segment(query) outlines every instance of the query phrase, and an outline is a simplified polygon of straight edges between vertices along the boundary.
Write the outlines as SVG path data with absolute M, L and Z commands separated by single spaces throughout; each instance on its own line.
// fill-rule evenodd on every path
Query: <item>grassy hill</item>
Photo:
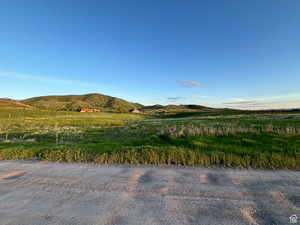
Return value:
M 166 106 L 157 104 L 156 105 L 148 106 L 143 106 L 142 109 L 145 110 L 197 110 L 212 109 L 210 108 L 205 106 L 199 105 L 164 105 Z
M 141 107 L 141 110 L 146 113 L 148 114 L 159 115 L 171 115 L 179 113 L 183 113 L 202 112 L 209 112 L 215 109 L 207 107 L 206 106 L 198 105 L 165 105 L 165 106 L 156 104 L 158 105 L 146 106 Z
M 142 105 L 137 103 L 132 103 L 119 98 L 117 98 L 101 94 L 87 94 L 85 95 L 72 95 L 50 96 L 46 96 L 36 97 L 28 99 L 22 101 L 22 103 L 41 109 L 53 110 L 60 111 L 76 111 L 80 107 L 86 107 L 95 108 L 99 109 L 103 111 L 124 112 L 128 112 L 129 109 L 142 107 Z
M 22 109 L 31 110 L 35 108 L 31 106 L 23 103 L 19 101 L 13 100 L 12 99 L 0 98 L 0 108 L 1 110 L 16 109 Z

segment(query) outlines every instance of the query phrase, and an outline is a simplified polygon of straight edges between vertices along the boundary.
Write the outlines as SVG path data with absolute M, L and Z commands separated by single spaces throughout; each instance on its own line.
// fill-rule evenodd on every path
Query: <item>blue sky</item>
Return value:
M 200 104 L 219 107 L 252 108 L 277 108 L 300 107 L 300 0 L 253 0 L 249 1 L 231 0 L 184 1 L 180 0 L 112 0 L 108 1 L 90 0 L 1 0 L 0 7 L 0 96 L 21 99 L 33 96 L 67 94 L 102 93 L 145 104 Z

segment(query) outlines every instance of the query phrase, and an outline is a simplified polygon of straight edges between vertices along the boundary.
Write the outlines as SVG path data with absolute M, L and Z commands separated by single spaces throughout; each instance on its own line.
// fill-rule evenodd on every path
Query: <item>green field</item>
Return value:
M 198 166 L 220 166 L 245 168 L 300 169 L 300 112 L 249 112 L 215 110 L 210 112 L 179 113 L 166 116 L 147 114 L 140 115 L 125 113 L 93 113 L 61 112 L 34 110 L 28 110 L 0 109 L 0 159 L 35 159 L 57 161 L 78 162 L 149 164 L 168 164 Z

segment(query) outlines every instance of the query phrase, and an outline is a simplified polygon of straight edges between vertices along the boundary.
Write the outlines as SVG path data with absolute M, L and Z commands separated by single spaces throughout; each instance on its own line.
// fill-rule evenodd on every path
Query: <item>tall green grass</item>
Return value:
M 54 147 L 50 149 L 48 148 L 27 148 L 23 146 L 5 149 L 0 149 L 0 159 L 22 159 L 33 158 L 43 160 L 67 162 L 92 162 L 106 164 L 148 164 L 161 165 L 165 164 L 170 165 L 205 166 L 207 167 L 216 166 L 228 167 L 247 168 L 289 169 L 299 169 L 300 161 L 299 155 L 295 155 L 276 153 L 263 152 L 255 154 L 238 154 L 215 151 L 213 152 L 199 151 L 195 151 L 188 148 L 172 147 L 142 146 L 141 147 L 129 148 L 125 151 L 103 152 L 98 152 L 76 147 Z

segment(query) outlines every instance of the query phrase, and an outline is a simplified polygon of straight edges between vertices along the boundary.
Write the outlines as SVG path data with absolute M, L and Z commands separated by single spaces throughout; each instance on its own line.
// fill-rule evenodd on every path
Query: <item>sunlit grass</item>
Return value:
M 227 116 L 215 118 L 207 117 L 176 119 L 156 119 L 133 114 L 107 113 L 86 113 L 38 111 L 30 112 L 26 110 L 15 112 L 0 112 L 0 159 L 15 159 L 34 158 L 42 160 L 78 162 L 117 163 L 146 164 L 164 164 L 237 167 L 246 168 L 269 168 L 276 169 L 281 168 L 300 169 L 300 119 L 299 114 L 287 115 L 278 114 L 270 115 L 247 115 L 236 118 Z

